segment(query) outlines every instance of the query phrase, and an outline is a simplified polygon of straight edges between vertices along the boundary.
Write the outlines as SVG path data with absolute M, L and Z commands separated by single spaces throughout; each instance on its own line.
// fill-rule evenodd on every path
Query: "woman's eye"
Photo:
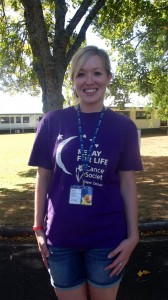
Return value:
M 101 72 L 97 71 L 93 74 L 96 76 L 101 76 Z
M 85 75 L 83 74 L 85 73 L 81 72 L 77 74 L 77 77 L 83 77 Z

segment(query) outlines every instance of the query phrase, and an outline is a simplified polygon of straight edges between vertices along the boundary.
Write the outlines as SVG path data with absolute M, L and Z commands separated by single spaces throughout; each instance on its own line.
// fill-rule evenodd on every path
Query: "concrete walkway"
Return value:
M 56 299 L 55 295 L 51 286 L 48 273 L 43 264 L 36 244 L 34 243 L 11 242 L 2 240 L 0 243 L 0 299 L 3 300 L 52 300 Z M 127 267 L 125 275 L 121 285 L 117 300 L 168 300 L 168 238 L 159 237 L 161 238 L 150 238 L 140 241 L 133 254 Z

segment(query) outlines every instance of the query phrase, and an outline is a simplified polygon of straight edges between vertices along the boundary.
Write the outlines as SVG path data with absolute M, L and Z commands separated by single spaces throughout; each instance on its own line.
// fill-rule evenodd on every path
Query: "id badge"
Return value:
M 92 204 L 93 192 L 93 188 L 89 186 L 82 186 L 74 185 L 76 186 L 71 186 L 70 191 L 69 203 L 72 204 L 83 205 L 87 205 L 91 206 Z

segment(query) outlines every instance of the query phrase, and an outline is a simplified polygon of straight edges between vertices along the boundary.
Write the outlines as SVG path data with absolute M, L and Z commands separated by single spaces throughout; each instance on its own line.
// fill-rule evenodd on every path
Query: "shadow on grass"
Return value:
M 168 184 L 167 179 L 168 161 L 168 157 L 159 157 L 143 156 L 142 159 L 143 161 L 144 171 L 137 173 L 138 201 L 139 199 L 139 222 L 145 221 L 168 220 Z M 34 184 L 30 183 L 22 183 L 24 184 L 18 182 L 18 189 L 0 188 L 0 225 L 28 226 L 32 226 L 33 221 L 34 197 Z M 19 177 L 30 178 L 35 178 L 36 174 L 36 169 L 33 168 L 25 172 L 19 172 Z
M 18 189 L 1 188 L 0 191 L 0 225 L 13 226 L 32 226 L 33 222 L 34 200 L 34 184 L 26 183 L 24 184 L 18 184 Z
M 168 166 L 168 157 L 151 157 L 146 156 L 142 157 L 144 169 L 144 171 L 137 174 L 137 186 L 138 190 L 139 210 L 139 220 L 141 221 L 146 220 L 144 221 L 155 220 L 153 221 L 160 220 L 168 220 L 168 178 L 167 174 Z
M 37 169 L 31 169 L 25 172 L 20 172 L 17 174 L 21 177 L 27 178 L 30 177 L 34 177 L 34 179 L 36 175 Z

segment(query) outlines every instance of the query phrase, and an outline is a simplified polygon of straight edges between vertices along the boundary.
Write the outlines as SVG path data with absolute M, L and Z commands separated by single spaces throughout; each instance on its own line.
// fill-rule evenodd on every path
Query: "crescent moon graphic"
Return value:
M 74 136 L 70 137 L 62 141 L 59 145 L 56 152 L 56 161 L 59 167 L 67 174 L 73 175 L 71 173 L 66 170 L 65 166 L 62 161 L 61 156 L 61 152 L 63 148 L 67 143 L 75 138 L 77 138 L 77 136 Z

